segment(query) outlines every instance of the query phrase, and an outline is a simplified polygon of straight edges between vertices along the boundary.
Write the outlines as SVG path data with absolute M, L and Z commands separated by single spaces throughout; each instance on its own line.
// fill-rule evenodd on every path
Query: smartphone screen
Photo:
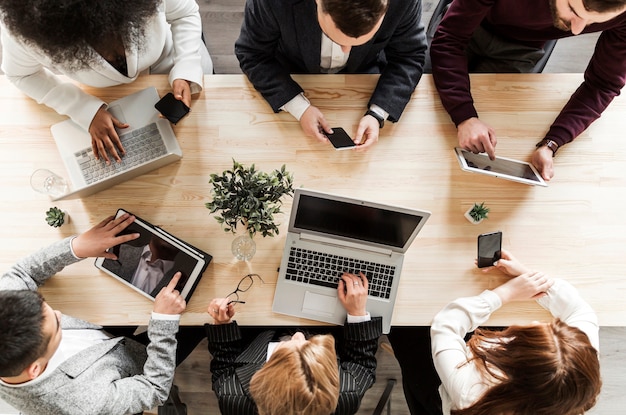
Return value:
M 182 118 L 190 111 L 189 107 L 181 101 L 176 99 L 172 93 L 170 92 L 163 97 L 155 104 L 155 108 L 172 123 L 175 124 Z
M 356 145 L 342 127 L 335 127 L 337 128 L 332 128 L 333 134 L 324 133 L 329 139 L 333 146 L 338 150 L 348 149 L 356 146 Z
M 495 261 L 499 260 L 501 256 L 502 232 L 499 231 L 495 232 L 482 234 L 478 236 L 478 253 L 477 266 L 480 268 L 488 267 L 493 265 Z

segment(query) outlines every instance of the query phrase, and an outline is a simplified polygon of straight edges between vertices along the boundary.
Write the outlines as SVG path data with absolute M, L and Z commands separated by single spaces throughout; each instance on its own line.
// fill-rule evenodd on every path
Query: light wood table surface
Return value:
M 292 198 L 285 199 L 279 237 L 256 238 L 257 252 L 251 263 L 237 262 L 229 249 L 234 236 L 224 232 L 203 204 L 211 200 L 209 175 L 232 167 L 232 159 L 269 171 L 284 165 L 294 174 L 295 186 L 432 211 L 432 215 L 406 255 L 393 321 L 397 325 L 426 325 L 443 306 L 457 297 L 475 295 L 506 280 L 498 271 L 486 274 L 474 267 L 477 234 L 502 229 L 504 246 L 530 267 L 571 281 L 596 310 L 603 326 L 623 326 L 626 322 L 626 215 L 623 210 L 626 194 L 626 101 L 619 97 L 577 141 L 561 149 L 555 161 L 556 176 L 545 189 L 461 171 L 455 158 L 456 130 L 442 107 L 430 76 L 424 76 L 398 124 L 385 123 L 379 143 L 367 152 L 339 151 L 304 136 L 298 123 L 288 113 L 275 114 L 241 74 L 206 76 L 204 92 L 193 102 L 190 115 L 174 127 L 183 151 L 183 160 L 84 199 L 54 202 L 30 189 L 29 177 L 36 168 L 47 168 L 66 176 L 48 127 L 66 118 L 24 96 L 4 78 L 0 80 L 0 177 L 1 183 L 0 270 L 5 270 L 19 258 L 58 239 L 85 231 L 121 206 L 213 255 L 213 260 L 188 305 L 182 324 L 202 324 L 210 320 L 205 311 L 211 297 L 228 295 L 246 272 L 258 272 L 265 280 L 242 295 L 247 304 L 236 306 L 239 324 L 318 324 L 273 313 L 271 307 Z M 498 138 L 497 155 L 529 160 L 534 147 L 582 79 L 582 75 L 557 74 L 499 75 L 473 75 L 473 93 L 481 118 L 496 129 Z M 121 283 L 94 268 L 92 260 L 86 260 L 66 268 L 41 288 L 49 304 L 65 313 L 101 324 L 146 324 L 153 304 Z M 342 126 L 353 136 L 377 78 L 369 75 L 296 76 L 313 104 L 321 108 L 332 126 Z M 502 325 L 550 318 L 535 302 L 509 304 L 494 314 L 489 323 Z M 129 86 L 87 91 L 108 101 L 154 84 L 162 95 L 169 90 L 165 76 L 147 76 Z M 69 212 L 71 223 L 55 230 L 45 223 L 45 210 L 54 205 Z M 475 202 L 484 202 L 491 208 L 489 219 L 478 225 L 470 224 L 462 215 Z

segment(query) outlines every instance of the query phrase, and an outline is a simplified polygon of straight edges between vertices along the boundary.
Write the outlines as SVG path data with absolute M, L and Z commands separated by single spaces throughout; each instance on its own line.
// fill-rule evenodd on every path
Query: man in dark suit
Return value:
M 421 19 L 421 0 L 247 0 L 241 34 L 235 44 L 235 51 L 243 71 L 276 112 L 284 109 L 297 118 L 306 134 L 323 142 L 328 141 L 324 133 L 333 133 L 320 110 L 309 103 L 302 88 L 290 77 L 291 73 L 380 73 L 380 77 L 353 140 L 363 150 L 378 141 L 379 130 L 387 119 L 392 122 L 398 121 L 422 74 L 426 48 L 425 32 Z
M 336 336 L 338 348 L 336 353 L 333 336 L 314 336 L 307 340 L 301 331 L 279 342 L 276 330 L 267 330 L 254 337 L 230 320 L 234 315 L 233 305 L 227 298 L 211 300 L 208 311 L 216 323 L 206 326 L 209 350 L 213 356 L 211 367 L 213 388 L 218 398 L 221 413 L 225 415 L 240 415 L 274 413 L 299 413 L 303 415 L 317 413 L 342 415 L 353 414 L 358 411 L 362 397 L 375 381 L 376 360 L 375 356 L 379 338 L 382 333 L 382 317 L 371 318 L 365 308 L 367 300 L 367 279 L 362 273 L 358 276 L 346 273 L 341 278 L 338 288 L 339 298 L 348 313 L 348 320 L 341 333 Z M 327 334 L 334 327 L 324 327 Z M 295 365 L 290 365 L 289 361 L 295 361 Z

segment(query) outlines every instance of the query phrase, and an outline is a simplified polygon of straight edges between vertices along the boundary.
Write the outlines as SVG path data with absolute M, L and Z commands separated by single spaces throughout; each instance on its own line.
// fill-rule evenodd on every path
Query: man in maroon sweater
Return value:
M 494 129 L 479 119 L 471 96 L 468 72 L 528 72 L 543 55 L 543 46 L 546 41 L 585 33 L 602 32 L 584 75 L 584 81 L 571 97 L 533 153 L 532 162 L 546 181 L 553 177 L 553 157 L 559 147 L 573 140 L 597 119 L 626 83 L 626 0 L 454 0 L 439 26 L 431 44 L 432 72 L 442 103 L 456 125 L 459 145 L 465 149 L 475 153 L 486 152 L 492 160 L 495 156 L 496 136 Z M 487 63 L 473 67 L 473 61 L 477 57 Z

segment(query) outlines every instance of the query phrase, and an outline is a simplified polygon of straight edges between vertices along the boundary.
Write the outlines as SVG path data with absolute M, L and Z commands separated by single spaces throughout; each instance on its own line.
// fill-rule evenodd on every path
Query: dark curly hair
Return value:
M 141 49 L 144 44 L 144 33 L 146 22 L 156 14 L 160 0 L 0 0 L 0 11 L 4 23 L 13 36 L 43 51 L 54 63 L 69 69 L 77 70 L 87 68 L 98 56 L 94 49 L 101 52 L 114 50 L 116 41 L 122 41 L 124 45 L 135 44 Z

